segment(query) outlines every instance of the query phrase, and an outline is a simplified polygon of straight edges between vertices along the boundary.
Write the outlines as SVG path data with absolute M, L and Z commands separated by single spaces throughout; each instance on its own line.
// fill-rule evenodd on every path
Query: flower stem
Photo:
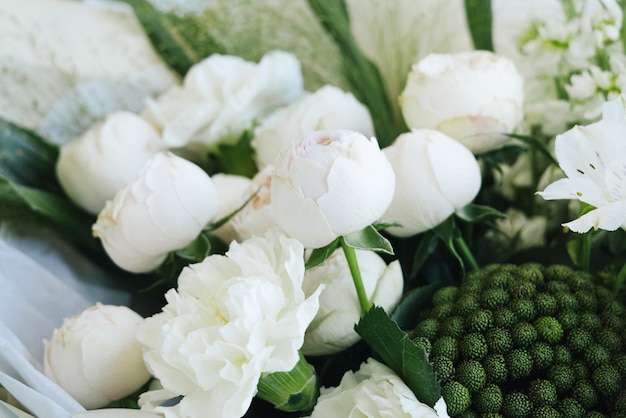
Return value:
M 589 272 L 590 270 L 591 240 L 593 233 L 591 232 L 587 232 L 578 237 L 579 241 L 579 252 L 580 268 L 584 271 Z
M 478 270 L 479 266 L 470 249 L 466 242 L 461 234 L 458 234 L 454 239 L 454 244 L 461 256 L 469 265 L 472 270 Z
M 343 237 L 340 237 L 340 244 L 344 252 L 352 276 L 360 306 L 363 314 L 369 311 L 371 305 L 366 294 L 357 260 L 355 249 L 347 245 Z

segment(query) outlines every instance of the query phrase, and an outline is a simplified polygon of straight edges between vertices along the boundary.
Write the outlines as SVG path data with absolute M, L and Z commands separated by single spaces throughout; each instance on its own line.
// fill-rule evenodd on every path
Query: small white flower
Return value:
M 391 234 L 400 237 L 405 237 L 417 234 L 435 227 L 459 209 L 470 203 L 478 193 L 481 185 L 481 175 L 479 165 L 471 151 L 462 144 L 440 132 L 428 129 L 422 129 L 400 135 L 392 145 L 383 150 L 391 164 L 396 176 L 396 191 L 389 207 L 382 217 L 382 222 L 399 224 L 386 229 Z
M 374 129 L 369 112 L 366 107 L 356 100 L 353 95 L 333 86 L 326 86 L 275 112 L 269 117 L 256 129 L 251 145 L 255 149 L 258 167 L 263 167 L 269 164 L 273 164 L 281 151 L 290 145 L 300 140 L 316 130 L 347 129 L 359 132 L 369 138 L 374 135 Z
M 604 105 L 603 120 L 587 126 L 578 126 L 556 137 L 555 150 L 560 167 L 568 177 L 550 184 L 543 192 L 537 193 L 546 200 L 561 199 L 577 199 L 596 208 L 573 221 L 563 224 L 572 231 L 583 233 L 593 228 L 612 231 L 626 225 L 626 144 L 623 140 L 626 136 L 626 126 L 624 115 L 624 96 Z
M 137 176 L 143 166 L 151 157 L 165 149 L 156 130 L 142 118 L 130 112 L 119 111 L 109 115 L 104 122 L 96 124 L 80 137 L 62 146 L 56 166 L 56 172 L 62 186 L 71 199 L 87 211 L 96 214 L 103 208 L 106 201 L 112 198 L 120 189 Z
M 131 272 L 140 273 L 154 270 L 163 262 L 169 252 L 182 248 L 195 239 L 217 212 L 219 207 L 219 197 L 210 177 L 196 165 L 171 153 L 161 153 L 153 157 L 144 167 L 138 178 L 130 183 L 117 193 L 113 200 L 107 202 L 93 227 L 94 235 L 100 238 L 107 253 L 118 266 Z
M 51 341 L 44 340 L 45 347 L 44 368 L 46 375 L 55 381 L 83 406 L 88 409 L 98 408 L 129 395 L 141 387 L 150 377 L 143 360 L 141 344 L 136 340 L 136 333 L 144 321 L 142 317 L 125 306 L 103 305 L 99 304 L 84 311 L 79 315 L 65 320 L 63 326 L 54 331 Z
M 315 318 L 307 330 L 302 351 L 305 355 L 326 355 L 341 351 L 356 343 L 360 338 L 353 326 L 359 321 L 362 312 L 348 265 L 343 251 L 340 247 L 322 264 L 305 272 L 303 288 L 306 294 L 312 294 L 322 284 L 326 285 L 320 296 L 320 308 Z M 402 296 L 403 276 L 400 265 L 397 260 L 387 265 L 379 255 L 372 251 L 357 250 L 356 255 L 366 295 L 370 302 L 391 312 Z
M 316 131 L 287 150 L 278 158 L 271 182 L 271 204 L 275 222 L 291 236 L 298 239 L 308 248 L 322 247 L 340 236 L 359 231 L 379 219 L 391 202 L 395 182 L 393 170 L 374 138 L 368 139 L 360 133 L 344 130 Z
M 405 121 L 410 128 L 415 129 L 429 128 L 441 131 L 460 141 L 475 153 L 496 148 L 508 139 L 501 134 L 513 132 L 522 119 L 523 99 L 523 85 L 522 78 L 511 61 L 507 58 L 485 51 L 473 51 L 455 54 L 429 54 L 412 67 L 406 86 L 400 98 L 400 102 Z
M 388 367 L 370 358 L 367 362 L 362 364 L 359 370 L 355 372 L 349 371 L 345 373 L 339 385 L 334 388 L 322 388 L 320 398 L 309 418 L 355 418 L 360 417 L 381 418 L 385 417 L 404 418 L 438 418 L 448 417 L 444 402 L 440 400 L 436 410 L 419 401 L 402 380 Z
M 186 75 L 182 86 L 176 86 L 165 92 L 155 101 L 149 101 L 143 115 L 162 131 L 163 140 L 171 147 L 182 147 L 190 143 L 199 143 L 209 148 L 219 142 L 237 140 L 243 131 L 252 127 L 253 122 L 269 115 L 272 111 L 293 101 L 303 95 L 302 78 L 300 64 L 296 57 L 284 52 L 274 51 L 265 55 L 258 64 L 246 61 L 236 56 L 213 55 L 192 67 Z
M 305 331 L 318 309 L 319 290 L 307 298 L 302 289 L 304 270 L 303 246 L 298 241 L 284 236 L 273 230 L 263 237 L 255 237 L 241 244 L 233 242 L 226 256 L 214 255 L 207 257 L 203 262 L 186 267 L 179 277 L 177 290 L 172 289 L 166 293 L 167 304 L 160 313 L 148 319 L 138 336 L 145 348 L 145 360 L 150 370 L 160 381 L 165 390 L 183 396 L 179 403 L 172 407 L 161 406 L 154 408 L 154 412 L 183 416 L 240 417 L 244 415 L 257 391 L 257 385 L 262 373 L 291 370 L 299 360 L 298 351 L 302 345 Z

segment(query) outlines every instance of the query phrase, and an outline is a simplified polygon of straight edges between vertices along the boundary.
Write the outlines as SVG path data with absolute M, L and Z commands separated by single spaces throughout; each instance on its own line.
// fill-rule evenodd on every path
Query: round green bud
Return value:
M 510 378 L 514 380 L 528 376 L 529 376 L 532 371 L 533 365 L 533 361 L 531 356 L 527 350 L 523 349 L 515 349 L 506 355 L 505 354 L 506 363 Z
M 534 367 L 538 370 L 542 370 L 547 368 L 553 364 L 554 355 L 551 347 L 547 344 L 543 342 L 536 342 L 530 349 L 530 353 L 533 360 Z
M 546 293 L 539 293 L 536 297 L 536 304 L 537 314 L 543 316 L 551 316 L 555 314 L 557 309 L 557 305 L 556 300 L 554 296 Z
M 450 302 L 446 302 L 434 306 L 431 310 L 430 315 L 434 318 L 440 321 L 450 316 L 454 308 L 454 304 Z
M 565 364 L 569 365 L 572 361 L 572 354 L 570 350 L 566 347 L 562 345 L 557 345 L 552 347 L 553 351 L 554 359 L 554 364 Z
M 514 324 L 518 322 L 516 317 L 512 310 L 508 308 L 504 307 L 497 309 L 494 313 L 494 325 L 498 327 L 505 328 L 511 328 Z
M 619 352 L 622 348 L 622 340 L 616 332 L 612 330 L 606 329 L 607 330 L 602 330 L 597 334 L 596 339 L 598 343 L 612 353 Z
M 485 308 L 493 311 L 507 304 L 509 300 L 509 295 L 504 289 L 500 288 L 490 288 L 484 290 L 481 295 L 480 299 L 481 305 Z
M 444 336 L 440 338 L 433 342 L 431 352 L 431 356 L 436 357 L 440 356 L 445 357 L 453 361 L 458 357 L 459 351 L 459 346 L 458 341 L 456 338 L 449 336 Z
M 485 371 L 487 378 L 487 382 L 496 383 L 496 384 L 505 382 L 508 378 L 508 371 L 504 355 L 500 354 L 488 354 L 483 361 L 483 367 Z
M 586 311 L 595 311 L 597 308 L 597 299 L 594 293 L 589 291 L 581 290 L 577 290 L 574 294 L 580 308 Z
M 598 399 L 595 389 L 591 383 L 587 380 L 580 380 L 575 383 L 573 390 L 573 396 L 579 403 L 584 409 L 589 410 L 593 408 L 597 403 Z
M 450 336 L 456 338 L 460 338 L 465 332 L 464 321 L 462 317 L 458 316 L 452 316 L 447 318 L 441 322 L 439 330 L 439 335 L 444 336 Z
M 494 384 L 489 384 L 482 388 L 475 396 L 473 402 L 477 411 L 482 414 L 489 413 L 499 413 L 503 403 L 503 396 L 500 387 Z
M 459 348 L 461 356 L 465 359 L 481 359 L 487 355 L 488 349 L 487 342 L 485 338 L 482 334 L 478 333 L 469 333 L 463 337 L 460 343 Z
M 551 405 L 555 405 L 557 401 L 557 392 L 555 387 L 553 383 L 548 380 L 542 379 L 536 379 L 531 382 L 529 386 L 528 393 L 530 399 L 535 406 Z
M 476 310 L 480 308 L 479 302 L 477 298 L 474 294 L 468 293 L 464 293 L 459 296 L 454 306 L 454 312 L 462 317 L 466 317 Z
M 610 360 L 610 353 L 602 346 L 595 343 L 591 343 L 584 352 L 584 358 L 590 368 L 594 369 L 607 362 Z
M 511 297 L 517 299 L 522 299 L 533 298 L 536 293 L 536 287 L 534 283 L 520 279 L 517 279 L 510 282 L 508 288 L 508 292 Z
M 556 317 L 561 325 L 564 331 L 570 330 L 578 326 L 579 322 L 579 317 L 577 313 L 573 311 L 565 310 L 567 311 L 562 311 L 558 312 Z
M 537 333 L 537 337 L 541 340 L 551 345 L 556 343 L 560 341 L 564 334 L 563 329 L 561 325 L 557 319 L 551 316 L 543 316 L 535 320 L 534 325 L 535 329 Z
M 574 360 L 571 364 L 572 372 L 573 370 L 575 378 L 578 382 L 578 380 L 585 379 L 589 377 L 589 369 L 584 361 L 580 360 Z
M 441 393 L 446 403 L 448 414 L 453 417 L 459 415 L 469 408 L 471 401 L 470 393 L 468 389 L 458 382 L 454 381 L 450 381 L 442 386 Z
M 545 405 L 533 409 L 531 417 L 534 418 L 562 418 L 561 415 L 554 407 Z
M 568 310 L 573 311 L 579 311 L 579 305 L 578 301 L 574 295 L 568 292 L 569 293 L 563 293 L 555 295 L 556 300 L 559 311 L 564 311 Z
M 421 321 L 416 327 L 414 331 L 416 336 L 423 337 L 433 340 L 436 336 L 438 331 L 439 325 L 439 321 L 433 318 L 428 318 Z
M 508 329 L 496 327 L 487 331 L 486 335 L 486 339 L 488 347 L 488 351 L 491 353 L 506 353 L 510 351 L 513 347 L 513 340 L 510 332 Z
M 530 299 L 517 299 L 512 301 L 510 305 L 511 309 L 515 315 L 518 321 L 525 321 L 529 322 L 534 320 L 536 316 L 536 311 L 534 302 Z
M 554 385 L 558 393 L 564 393 L 570 390 L 573 386 L 575 382 L 575 377 L 574 373 L 568 365 L 562 364 L 557 364 L 548 369 L 548 375 L 549 379 Z
M 456 367 L 455 379 L 464 386 L 471 392 L 476 392 L 484 386 L 486 382 L 486 374 L 480 362 L 473 360 L 465 360 Z
M 573 353 L 577 353 L 581 352 L 587 348 L 593 341 L 592 335 L 588 331 L 584 329 L 579 328 L 575 328 L 570 330 L 566 338 L 567 345 Z
M 470 332 L 483 332 L 492 326 L 493 319 L 493 315 L 491 311 L 483 309 L 480 309 L 475 311 L 468 316 L 467 325 Z
M 534 326 L 527 322 L 520 322 L 514 326 L 511 333 L 514 344 L 518 347 L 526 348 L 533 344 L 537 339 L 537 332 Z
M 591 332 L 595 331 L 601 328 L 602 324 L 600 317 L 596 314 L 592 312 L 582 312 L 579 316 L 579 326 L 582 328 L 587 330 Z
M 455 286 L 447 286 L 437 290 L 434 294 L 432 300 L 433 305 L 437 305 L 448 302 L 452 302 L 456 301 L 459 293 L 459 288 Z
M 592 376 L 592 382 L 596 390 L 601 396 L 610 397 L 615 395 L 620 390 L 621 384 L 621 378 L 619 372 L 613 365 L 607 364 L 603 364 L 593 371 Z
M 446 357 L 439 356 L 431 359 L 431 363 L 436 374 L 438 379 L 442 382 L 448 382 L 454 376 L 455 370 L 453 361 Z
M 557 405 L 557 409 L 563 417 L 574 418 L 584 418 L 585 413 L 585 409 L 575 399 L 571 398 L 566 398 L 559 401 Z
M 528 396 L 520 392 L 514 392 L 506 393 L 503 401 L 502 412 L 503 416 L 510 418 L 522 418 L 530 416 L 532 408 L 532 403 L 528 397 Z

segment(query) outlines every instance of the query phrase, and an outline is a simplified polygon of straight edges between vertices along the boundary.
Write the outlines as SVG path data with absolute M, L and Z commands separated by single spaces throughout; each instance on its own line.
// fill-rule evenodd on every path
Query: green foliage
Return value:
M 471 400 L 470 393 L 468 389 L 458 382 L 452 381 L 442 386 L 441 391 L 446 402 L 448 413 L 452 416 L 456 416 L 462 413 L 470 406 Z
M 474 46 L 477 49 L 493 51 L 492 28 L 492 19 L 491 0 L 466 0 L 464 1 L 467 20 Z

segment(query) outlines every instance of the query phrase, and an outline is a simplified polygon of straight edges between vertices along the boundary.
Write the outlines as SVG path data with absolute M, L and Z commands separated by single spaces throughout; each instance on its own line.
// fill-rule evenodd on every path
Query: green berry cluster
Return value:
M 609 418 L 626 417 L 626 371 L 625 334 L 626 309 L 609 290 L 593 281 L 593 276 L 560 265 L 546 266 L 530 263 L 522 265 L 490 265 L 468 275 L 460 287 L 446 287 L 438 290 L 433 297 L 433 307 L 423 317 L 414 330 L 415 337 L 429 353 L 429 358 L 442 385 L 442 392 L 450 417 L 558 417 L 569 418 L 604 417 Z

